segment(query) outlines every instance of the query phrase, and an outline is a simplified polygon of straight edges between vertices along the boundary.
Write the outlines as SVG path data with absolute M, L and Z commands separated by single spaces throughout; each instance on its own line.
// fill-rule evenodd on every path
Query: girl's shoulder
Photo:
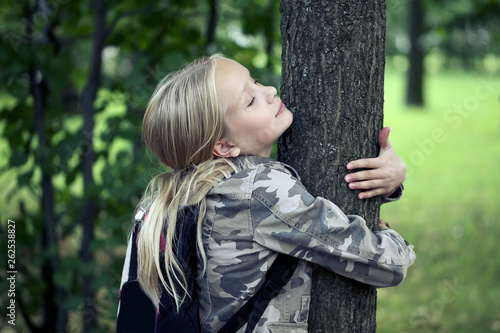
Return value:
M 295 169 L 290 166 L 286 164 L 273 159 L 264 157 L 256 156 L 243 156 L 241 157 L 233 158 L 232 162 L 237 166 L 240 171 L 235 174 L 244 173 L 259 173 L 274 170 L 286 173 L 300 180 L 299 176 Z
M 210 194 L 216 194 L 234 197 L 250 197 L 256 188 L 265 188 L 283 186 L 292 186 L 301 185 L 299 177 L 296 171 L 291 167 L 281 162 L 268 158 L 253 156 L 246 156 L 232 159 L 231 162 L 236 166 L 238 171 L 214 187 Z

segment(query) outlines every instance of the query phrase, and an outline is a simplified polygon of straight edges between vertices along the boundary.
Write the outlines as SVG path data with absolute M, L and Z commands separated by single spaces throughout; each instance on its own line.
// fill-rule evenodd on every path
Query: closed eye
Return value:
M 249 104 L 248 103 L 248 107 L 252 106 L 254 102 L 255 98 L 253 95 L 252 98 Z M 257 84 L 255 85 L 259 84 L 258 81 L 258 79 L 254 79 L 254 84 Z

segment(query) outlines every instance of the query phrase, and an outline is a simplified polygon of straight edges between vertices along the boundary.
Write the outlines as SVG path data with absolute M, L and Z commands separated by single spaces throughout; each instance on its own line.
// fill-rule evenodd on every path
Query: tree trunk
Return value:
M 281 29 L 283 42 L 281 98 L 294 115 L 294 123 L 279 141 L 278 154 L 280 160 L 295 167 L 302 178 L 303 183 L 312 195 L 325 197 L 333 201 L 347 214 L 362 215 L 373 230 L 379 218 L 380 198 L 357 200 L 357 192 L 350 191 L 343 180 L 347 172 L 346 165 L 350 160 L 378 156 L 378 134 L 383 124 L 383 94 L 385 55 L 385 1 L 320 1 L 282 0 L 280 9 L 282 14 Z M 318 267 L 314 271 L 311 310 L 309 320 L 309 332 L 374 332 L 376 327 L 376 292 L 375 288 L 345 278 Z
M 276 9 L 279 5 L 279 0 L 270 0 L 268 4 L 267 10 L 269 14 L 269 21 L 267 27 L 264 32 L 265 40 L 265 49 L 267 56 L 267 62 L 265 68 L 272 72 L 274 71 L 273 66 L 273 58 L 274 46 L 276 43 L 276 30 L 278 22 L 278 17 Z
M 25 16 L 28 23 L 26 27 L 26 35 L 33 53 L 33 59 L 30 65 L 29 72 L 30 91 L 33 99 L 33 104 L 36 134 L 38 138 L 38 144 L 36 158 L 36 164 L 40 166 L 41 176 L 41 204 L 43 215 L 45 233 L 42 244 L 44 251 L 51 249 L 48 260 L 43 262 L 41 274 L 47 283 L 47 291 L 43 294 L 46 301 L 42 324 L 40 328 L 33 323 L 29 313 L 24 312 L 26 324 L 31 331 L 64 331 L 67 321 L 67 311 L 62 305 L 65 299 L 65 292 L 63 288 L 55 283 L 52 276 L 46 272 L 55 272 L 59 271 L 60 261 L 58 247 L 57 222 L 54 211 L 54 190 L 52 180 L 51 163 L 49 153 L 50 143 L 47 138 L 46 131 L 46 104 L 48 92 L 46 88 L 44 73 L 38 70 L 35 51 L 33 26 L 34 18 L 41 6 L 39 1 L 35 1 L 32 7 L 28 1 L 25 5 Z M 50 22 L 46 23 L 45 29 L 50 31 Z M 19 295 L 19 304 L 24 307 L 24 303 Z
M 410 0 L 408 9 L 408 29 L 411 48 L 408 56 L 409 64 L 409 68 L 407 76 L 407 83 L 406 104 L 408 105 L 423 106 L 424 102 L 423 91 L 424 65 L 424 50 L 421 42 L 421 38 L 423 34 L 423 15 L 421 3 L 421 0 Z
M 93 254 L 91 248 L 92 243 L 94 239 L 94 221 L 97 214 L 95 186 L 93 175 L 93 166 L 95 161 L 95 157 L 93 143 L 93 138 L 95 109 L 94 104 L 100 84 L 102 63 L 102 52 L 104 48 L 107 31 L 105 25 L 105 19 L 106 15 L 105 11 L 104 0 L 94 0 L 94 26 L 92 52 L 90 62 L 88 79 L 82 92 L 81 98 L 83 115 L 84 122 L 83 127 L 83 139 L 84 145 L 82 157 L 82 169 L 84 184 L 84 193 L 85 199 L 82 209 L 82 223 L 83 231 L 81 249 L 81 256 L 83 264 L 88 267 L 93 264 Z M 83 332 L 86 333 L 91 331 L 96 325 L 95 293 L 91 286 L 91 282 L 93 274 L 88 272 L 82 275 L 82 283 L 84 300 L 82 312 L 83 324 Z
M 219 7 L 218 0 L 209 0 L 209 15 L 207 25 L 207 39 L 206 48 L 207 52 L 211 53 L 211 51 L 215 49 L 216 45 L 216 32 L 218 17 L 218 9 Z

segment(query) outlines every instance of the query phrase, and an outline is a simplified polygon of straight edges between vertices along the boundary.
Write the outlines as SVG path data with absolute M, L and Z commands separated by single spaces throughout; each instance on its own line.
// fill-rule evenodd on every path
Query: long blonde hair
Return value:
M 177 213 L 182 207 L 198 205 L 199 211 L 197 226 L 197 253 L 205 268 L 206 256 L 203 250 L 201 235 L 202 222 L 206 211 L 206 195 L 221 179 L 229 177 L 236 168 L 232 163 L 222 158 L 214 158 L 212 151 L 216 142 L 227 134 L 227 128 L 224 121 L 225 109 L 223 102 L 216 96 L 215 81 L 215 68 L 220 55 L 214 55 L 193 62 L 181 70 L 168 76 L 158 85 L 151 98 L 143 120 L 143 135 L 146 143 L 159 161 L 171 170 L 158 175 L 151 180 L 139 205 L 149 208 L 149 213 L 139 232 L 137 243 L 138 251 L 138 280 L 142 288 L 157 308 L 162 288 L 174 297 L 178 308 L 189 295 L 185 276 L 174 253 Z M 164 262 L 160 263 L 160 240 L 162 233 L 166 241 Z M 162 264 L 165 269 L 162 274 Z

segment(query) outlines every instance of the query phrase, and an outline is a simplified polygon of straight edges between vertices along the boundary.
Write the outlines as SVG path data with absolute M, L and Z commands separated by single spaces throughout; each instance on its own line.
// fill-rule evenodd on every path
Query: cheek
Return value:
M 267 144 L 270 142 L 274 142 L 275 138 L 275 133 L 270 129 L 261 129 L 256 132 L 256 137 L 259 143 L 263 144 Z

